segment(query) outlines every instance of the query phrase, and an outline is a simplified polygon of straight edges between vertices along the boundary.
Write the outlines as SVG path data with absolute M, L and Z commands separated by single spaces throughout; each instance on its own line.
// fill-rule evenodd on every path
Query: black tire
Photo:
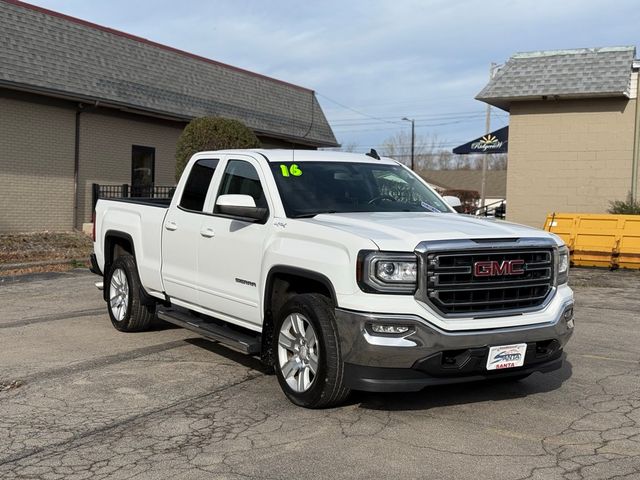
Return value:
M 136 262 L 133 256 L 129 254 L 125 254 L 118 257 L 111 266 L 105 282 L 104 287 L 107 291 L 107 305 L 110 318 L 113 325 L 117 330 L 124 332 L 137 332 L 149 329 L 155 318 L 155 305 L 144 305 L 141 301 L 140 293 L 141 289 L 141 283 L 138 275 Z M 112 300 L 114 289 L 118 292 L 118 287 L 120 292 L 127 291 L 126 301 L 122 295 Z M 126 283 L 121 281 L 123 275 L 126 279 Z
M 279 311 L 275 320 L 273 339 L 273 347 L 275 354 L 275 372 L 283 392 L 292 403 L 307 408 L 325 408 L 335 406 L 344 402 L 351 391 L 343 385 L 344 377 L 344 364 L 341 357 L 340 347 L 333 306 L 330 300 L 321 294 L 300 294 L 290 299 Z M 278 351 L 280 333 L 284 323 L 290 314 L 301 314 L 312 327 L 315 333 L 319 347 L 317 351 L 317 370 L 309 389 L 302 392 L 298 392 L 291 388 L 284 377 Z

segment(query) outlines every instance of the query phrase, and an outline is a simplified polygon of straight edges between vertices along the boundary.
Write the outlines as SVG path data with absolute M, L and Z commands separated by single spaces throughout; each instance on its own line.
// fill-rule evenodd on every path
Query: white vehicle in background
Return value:
M 414 391 L 432 385 L 496 378 L 513 379 L 562 367 L 563 349 L 573 331 L 573 294 L 568 285 L 569 253 L 558 237 L 537 229 L 458 214 L 418 176 L 394 160 L 370 154 L 280 150 L 233 150 L 198 153 L 191 159 L 170 202 L 150 199 L 98 200 L 95 215 L 95 239 L 92 270 L 104 277 L 104 296 L 113 325 L 120 331 L 147 330 L 158 317 L 260 358 L 269 367 L 273 367 L 286 397 L 299 406 L 319 408 L 341 403 L 352 389 L 371 391 Z

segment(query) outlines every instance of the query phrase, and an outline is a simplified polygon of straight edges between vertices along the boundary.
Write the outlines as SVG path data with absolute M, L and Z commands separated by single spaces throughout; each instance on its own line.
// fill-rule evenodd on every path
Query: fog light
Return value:
M 384 324 L 372 324 L 371 328 L 374 333 L 391 334 L 400 334 L 405 333 L 409 331 L 409 327 L 407 326 L 394 325 Z
M 574 313 L 573 310 L 573 306 L 572 306 L 568 308 L 563 312 L 563 318 L 567 324 L 568 328 L 574 328 L 574 322 L 573 317 Z

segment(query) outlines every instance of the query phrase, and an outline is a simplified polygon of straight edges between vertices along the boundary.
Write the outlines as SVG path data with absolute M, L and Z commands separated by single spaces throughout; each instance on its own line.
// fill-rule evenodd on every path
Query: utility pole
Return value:
M 406 117 L 403 117 L 402 120 L 411 122 L 411 169 L 413 172 L 414 168 L 415 146 L 415 121 L 414 119 L 410 119 Z
M 487 158 L 488 154 L 484 153 L 482 156 L 482 169 L 481 192 L 481 207 L 484 207 L 486 202 L 486 182 L 487 162 Z M 491 131 L 491 106 L 487 102 L 486 111 L 485 129 L 487 136 Z M 489 76 L 489 81 L 492 80 L 496 64 L 492 62 L 490 65 Z

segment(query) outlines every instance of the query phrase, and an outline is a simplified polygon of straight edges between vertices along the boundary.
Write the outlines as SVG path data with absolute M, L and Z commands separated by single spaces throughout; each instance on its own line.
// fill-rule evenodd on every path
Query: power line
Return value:
M 444 142 L 440 142 L 421 144 L 416 144 L 416 148 L 438 148 L 456 145 L 460 145 L 466 141 L 462 140 L 456 141 L 454 140 Z M 355 148 L 361 148 L 365 149 L 374 148 L 383 148 L 388 145 L 382 144 L 350 144 L 350 147 Z M 400 149 L 410 149 L 410 144 L 404 145 L 395 146 Z
M 481 114 L 485 113 L 481 110 L 469 110 L 465 111 L 444 112 L 432 113 L 422 113 L 424 114 L 416 113 L 410 115 L 416 118 L 422 117 L 427 118 L 433 118 L 456 115 L 457 116 L 472 115 Z M 364 119 L 357 117 L 348 117 L 346 118 L 340 118 L 335 120 L 335 122 L 365 121 Z M 400 113 L 387 117 L 376 117 L 382 119 L 395 119 Z
M 484 117 L 485 113 L 479 112 L 474 113 L 450 114 L 432 115 L 426 115 L 412 116 L 417 123 L 439 120 L 443 121 L 446 120 L 458 120 L 478 118 Z M 374 125 L 378 125 L 380 121 L 364 120 L 352 120 L 348 121 L 338 120 L 330 121 L 331 126 L 335 128 L 346 127 L 356 127 Z M 508 120 L 509 116 L 505 114 L 497 114 L 496 117 L 502 120 Z
M 422 129 L 466 123 L 478 121 L 482 118 L 477 116 L 476 118 L 472 118 L 454 121 L 437 123 L 424 124 L 420 125 L 416 125 L 416 128 L 420 128 Z M 338 134 L 357 133 L 377 132 L 384 131 L 388 131 L 392 130 L 392 127 L 364 128 L 358 129 L 343 129 L 339 127 L 334 129 Z
M 446 120 L 468 118 L 478 117 L 485 114 L 482 112 L 458 113 L 450 112 L 452 113 L 447 113 L 430 115 L 426 114 L 420 115 L 410 115 L 417 122 L 421 122 L 433 120 Z M 379 123 L 379 121 L 360 119 L 354 120 L 335 120 L 329 122 L 334 126 L 352 126 L 369 125 Z M 389 117 L 392 118 L 396 118 L 399 116 Z
M 316 94 L 337 105 L 345 109 L 353 112 L 370 120 L 365 120 L 358 118 L 343 118 L 330 123 L 334 129 L 342 133 L 363 133 L 377 131 L 389 131 L 390 127 L 355 129 L 349 129 L 348 127 L 353 127 L 375 125 L 380 122 L 396 126 L 403 125 L 400 121 L 389 120 L 396 117 L 381 117 L 370 115 L 335 100 L 323 94 L 316 92 Z M 464 112 L 443 112 L 436 114 L 429 114 L 415 115 L 416 124 L 431 120 L 441 120 L 450 119 L 451 121 L 418 125 L 418 128 L 427 128 L 451 125 L 472 121 L 482 116 L 482 113 L 475 111 L 468 111 Z M 342 128 L 347 127 L 347 130 Z
M 411 104 L 409 105 L 436 103 L 442 103 L 439 101 L 443 100 L 455 98 L 462 98 L 464 97 L 469 98 L 469 94 L 457 94 L 459 95 L 439 96 L 435 99 L 426 99 L 423 97 L 420 99 L 407 100 L 391 102 L 375 103 L 370 103 L 364 106 L 357 106 L 353 108 L 380 108 L 387 107 L 391 105 L 404 105 Z
M 390 121 L 377 117 L 366 114 L 353 108 L 343 104 L 328 97 L 316 91 L 316 94 L 335 104 L 340 106 L 346 109 L 363 116 L 369 118 L 387 123 L 400 125 L 400 121 Z
M 476 121 L 480 120 L 481 117 L 473 117 L 475 118 L 470 118 L 452 121 L 437 123 L 433 123 L 418 125 L 416 125 L 416 128 L 430 128 L 434 127 L 451 125 Z M 341 134 L 348 133 L 362 133 L 378 131 L 386 131 L 390 130 L 390 127 L 367 128 L 357 129 L 343 129 L 338 127 L 334 129 Z

